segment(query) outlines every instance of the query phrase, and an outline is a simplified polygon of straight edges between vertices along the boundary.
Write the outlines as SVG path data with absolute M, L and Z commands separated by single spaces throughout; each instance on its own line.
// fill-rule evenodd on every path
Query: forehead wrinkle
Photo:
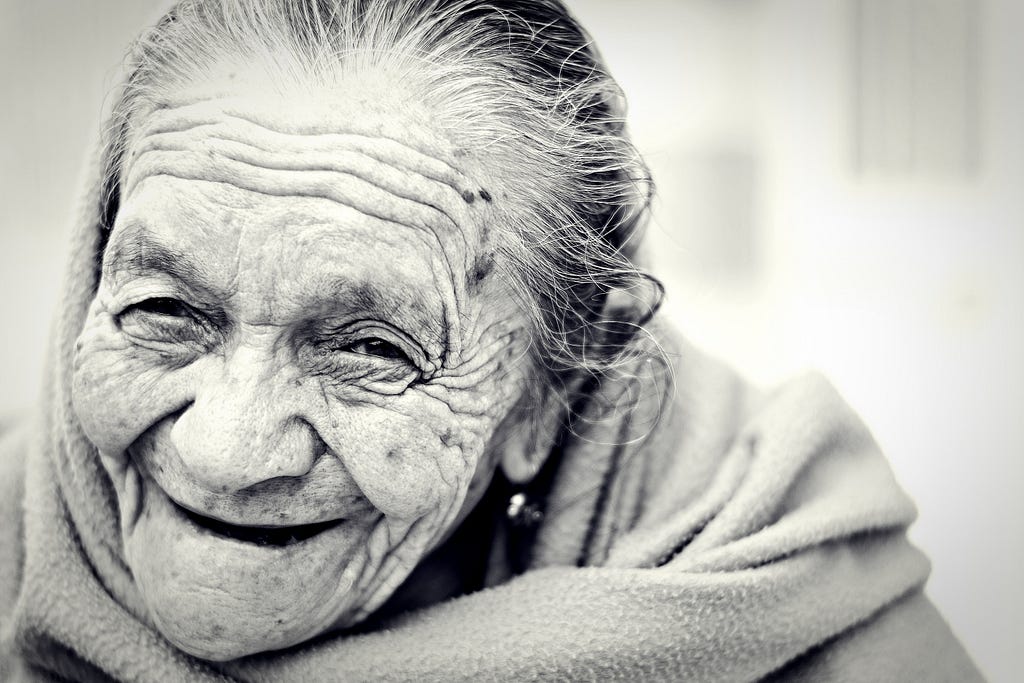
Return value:
M 203 101 L 174 108 L 162 107 L 151 113 L 133 136 L 130 159 L 134 161 L 138 156 L 157 147 L 168 149 L 187 149 L 189 144 L 208 152 L 210 139 L 237 143 L 265 155 L 291 154 L 299 158 L 309 154 L 347 154 L 350 159 L 362 156 L 362 163 L 344 165 L 349 172 L 372 173 L 373 162 L 448 187 L 466 202 L 472 202 L 479 186 L 458 167 L 455 160 L 458 155 L 444 139 L 429 135 L 412 121 L 403 121 L 399 129 L 388 117 L 358 112 L 347 115 L 322 107 L 317 111 L 295 112 L 296 118 L 282 120 L 280 113 L 260 108 L 258 117 L 242 111 L 230 100 L 213 102 Z M 168 145 L 167 137 L 176 140 L 176 145 Z
M 129 194 L 142 177 L 159 174 L 231 184 L 271 195 L 319 196 L 336 201 L 376 217 L 425 229 L 455 233 L 464 250 L 463 271 L 469 271 L 472 252 L 467 228 L 480 221 L 480 210 L 471 216 L 467 206 L 477 197 L 467 178 L 447 163 L 389 138 L 371 138 L 359 133 L 281 133 L 242 115 L 221 113 L 208 102 L 177 109 L 158 109 L 132 147 L 132 161 L 127 178 L 125 193 Z M 349 129 L 350 121 L 336 123 L 334 128 Z
M 463 234 L 461 227 L 471 223 L 463 198 L 453 192 L 452 188 L 407 171 L 379 163 L 361 152 L 343 149 L 306 151 L 300 156 L 210 135 L 201 142 L 207 156 L 219 155 L 228 161 L 269 171 L 337 173 L 371 185 L 376 189 L 435 211 L 450 223 L 456 232 Z M 151 141 L 149 148 L 139 156 L 173 152 L 189 153 L 195 151 L 187 140 L 173 139 L 174 134 L 162 134 L 159 141 Z M 354 206 L 365 213 L 372 213 L 365 206 Z M 431 218 L 424 214 L 423 223 L 434 223 Z M 379 203 L 375 208 L 383 208 Z
M 435 139 L 427 143 L 418 143 L 407 134 L 401 140 L 379 126 L 367 126 L 365 117 L 352 117 L 335 126 L 335 130 L 325 131 L 321 125 L 314 127 L 293 126 L 282 130 L 274 130 L 262 124 L 255 118 L 234 108 L 219 108 L 212 110 L 206 101 L 196 104 L 173 108 L 161 108 L 152 113 L 138 131 L 138 140 L 162 134 L 214 128 L 220 137 L 271 149 L 303 152 L 317 145 L 325 149 L 339 148 L 359 151 L 378 160 L 453 186 L 461 194 L 472 191 L 476 184 L 455 165 L 454 159 L 456 155 Z
M 341 133 L 376 140 L 387 140 L 427 158 L 447 165 L 451 171 L 461 174 L 457 161 L 459 153 L 448 138 L 418 121 L 435 118 L 421 107 L 417 99 L 406 98 L 388 109 L 378 103 L 383 94 L 393 94 L 394 88 L 386 88 L 370 96 L 365 88 L 339 88 L 320 90 L 313 96 L 290 93 L 260 93 L 260 84 L 253 84 L 252 96 L 233 94 L 239 90 L 205 92 L 200 87 L 166 95 L 162 103 L 141 113 L 142 122 L 134 127 L 137 132 L 159 132 L 163 129 L 173 130 L 194 123 L 228 121 L 251 123 L 256 127 L 297 136 L 311 137 Z M 393 111 L 401 111 L 410 115 L 395 117 Z
M 326 199 L 356 210 L 370 217 L 423 230 L 442 231 L 445 224 L 452 224 L 451 218 L 430 205 L 393 194 L 369 181 L 352 174 L 332 170 L 273 168 L 249 163 L 223 155 L 195 150 L 154 150 L 140 156 L 130 170 L 125 196 L 130 196 L 141 181 L 152 176 L 167 176 L 185 180 L 219 183 L 273 197 L 304 197 Z

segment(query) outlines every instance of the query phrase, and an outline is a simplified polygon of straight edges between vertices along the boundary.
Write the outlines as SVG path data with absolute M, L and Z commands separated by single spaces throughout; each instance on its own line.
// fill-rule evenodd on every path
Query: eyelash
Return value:
M 348 330 L 328 335 L 315 345 L 319 356 L 326 358 L 335 353 L 345 353 L 371 358 L 378 362 L 396 364 L 400 363 L 405 366 L 415 368 L 420 366 L 412 359 L 418 356 L 413 349 L 412 344 L 395 338 L 397 334 L 390 333 L 375 326 Z
M 332 328 L 321 329 L 309 338 L 312 342 L 305 346 L 309 365 L 314 372 L 342 384 L 352 382 L 373 384 L 391 394 L 396 387 L 406 387 L 421 380 L 429 374 L 426 356 L 417 343 L 406 336 L 403 331 L 379 320 L 352 321 Z
M 142 301 L 127 308 L 125 312 L 134 310 L 162 316 L 173 317 L 193 317 L 191 308 L 179 300 L 168 297 L 157 297 Z M 170 312 L 160 309 L 167 309 L 169 308 L 174 310 L 174 312 Z
M 397 345 L 378 337 L 366 337 L 354 341 L 346 345 L 345 350 L 362 355 L 371 356 L 387 360 L 399 360 L 411 365 L 412 363 L 407 354 Z M 365 350 L 356 350 L 361 346 L 365 347 Z

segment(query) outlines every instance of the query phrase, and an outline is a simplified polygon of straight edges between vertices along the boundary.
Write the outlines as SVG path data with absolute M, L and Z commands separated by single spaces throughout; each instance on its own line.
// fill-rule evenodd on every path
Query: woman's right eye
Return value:
M 181 317 L 185 316 L 192 317 L 192 310 L 185 304 L 179 300 L 167 297 L 159 297 L 145 300 L 129 307 L 126 311 L 135 310 L 141 312 L 164 316 L 175 317 Z
M 175 343 L 193 343 L 206 341 L 211 335 L 210 324 L 205 316 L 194 308 L 180 300 L 169 297 L 153 297 L 128 306 L 118 315 L 118 322 L 122 330 L 131 336 L 144 341 Z

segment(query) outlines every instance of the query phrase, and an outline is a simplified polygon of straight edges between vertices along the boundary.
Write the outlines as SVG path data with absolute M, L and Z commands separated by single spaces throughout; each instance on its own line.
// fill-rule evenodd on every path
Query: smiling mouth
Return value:
M 240 541 L 262 546 L 286 546 L 304 541 L 341 524 L 343 520 L 339 519 L 304 525 L 269 527 L 265 526 L 248 526 L 232 524 L 201 515 L 181 506 L 175 504 L 194 524 L 213 533 Z

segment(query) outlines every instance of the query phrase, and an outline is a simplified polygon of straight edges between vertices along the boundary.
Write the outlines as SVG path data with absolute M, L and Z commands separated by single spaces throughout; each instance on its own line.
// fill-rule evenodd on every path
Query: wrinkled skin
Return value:
M 155 626 L 175 645 L 204 659 L 223 660 L 291 645 L 364 619 L 387 599 L 426 555 L 449 535 L 480 496 L 508 445 L 523 437 L 515 408 L 530 370 L 525 359 L 524 320 L 498 278 L 481 267 L 494 251 L 486 227 L 497 219 L 498 190 L 476 171 L 458 169 L 444 141 L 426 144 L 428 117 L 415 111 L 392 114 L 374 98 L 318 97 L 284 112 L 281 98 L 229 92 L 193 94 L 150 115 L 134 134 L 122 186 L 122 204 L 103 259 L 101 283 L 76 348 L 74 402 L 84 429 L 98 448 L 118 498 L 125 555 Z M 279 530 L 259 538 L 265 526 Z

